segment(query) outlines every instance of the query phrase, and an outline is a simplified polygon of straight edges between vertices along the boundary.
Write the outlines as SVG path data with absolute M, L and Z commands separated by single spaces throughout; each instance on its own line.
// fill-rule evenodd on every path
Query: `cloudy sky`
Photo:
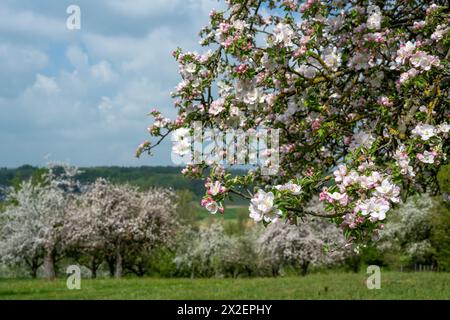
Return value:
M 137 145 L 148 137 L 146 130 L 151 120 L 146 114 L 155 106 L 159 106 L 165 115 L 174 117 L 175 113 L 170 95 L 179 80 L 176 63 L 170 53 L 178 46 L 188 50 L 202 50 L 199 46 L 197 33 L 206 22 L 211 9 L 221 7 L 215 0 L 94 0 L 1 0 L 0 5 L 0 167 L 16 167 L 24 164 L 43 165 L 49 161 L 66 161 L 79 166 L 110 165 L 171 165 L 169 144 L 162 145 L 157 156 L 150 158 L 145 156 L 140 160 L 134 159 L 134 151 Z M 66 28 L 67 7 L 73 3 L 81 8 L 81 30 L 70 30 Z

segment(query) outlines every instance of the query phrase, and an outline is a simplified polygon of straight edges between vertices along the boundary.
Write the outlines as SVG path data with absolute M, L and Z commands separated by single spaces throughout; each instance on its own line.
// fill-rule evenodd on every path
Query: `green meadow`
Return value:
M 50 282 L 43 280 L 0 280 L 0 299 L 170 299 L 230 299 L 234 300 L 251 299 L 420 299 L 450 299 L 450 273 L 424 272 L 409 273 L 391 272 L 381 272 L 381 289 L 375 289 L 369 290 L 366 285 L 367 275 L 363 273 L 331 273 L 313 274 L 301 277 L 222 279 L 187 279 L 137 278 L 81 280 L 81 290 L 67 290 L 65 278 Z

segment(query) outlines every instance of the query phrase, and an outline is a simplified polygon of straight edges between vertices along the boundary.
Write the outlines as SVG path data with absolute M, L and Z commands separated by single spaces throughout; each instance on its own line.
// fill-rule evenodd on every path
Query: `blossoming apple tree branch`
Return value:
M 182 80 L 173 92 L 178 118 L 171 121 L 156 110 L 151 113 L 155 120 L 149 128 L 150 135 L 160 138 L 158 145 L 171 131 L 192 130 L 195 122 L 200 121 L 204 126 L 224 131 L 238 128 L 249 134 L 262 127 L 281 131 L 278 150 L 267 149 L 268 154 L 279 153 L 279 172 L 268 176 L 257 166 L 240 175 L 232 174 L 233 162 L 224 165 L 213 161 L 187 164 L 182 173 L 189 177 L 205 179 L 206 194 L 201 204 L 213 214 L 220 212 L 227 215 L 224 201 L 233 194 L 250 198 L 249 215 L 253 220 L 267 224 L 279 219 L 294 220 L 307 214 L 329 218 L 342 228 L 347 238 L 355 241 L 369 239 L 382 228 L 391 211 L 400 201 L 417 192 L 439 193 L 436 176 L 440 166 L 448 162 L 450 71 L 448 59 L 450 40 L 449 16 L 445 1 L 359 1 L 227 0 L 227 10 L 210 12 L 210 24 L 200 30 L 201 45 L 210 49 L 203 53 L 174 51 Z M 308 211 L 308 204 L 315 195 L 319 197 L 328 212 L 324 214 Z M 186 154 L 189 146 L 183 141 L 174 139 L 174 151 Z M 155 147 L 146 142 L 138 148 L 138 155 Z M 227 150 L 217 148 L 214 152 L 227 155 Z M 243 189 L 252 189 L 247 196 Z

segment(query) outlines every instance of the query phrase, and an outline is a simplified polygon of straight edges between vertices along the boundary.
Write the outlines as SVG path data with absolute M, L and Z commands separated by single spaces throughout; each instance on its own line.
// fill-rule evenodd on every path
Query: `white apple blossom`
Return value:
M 382 198 L 379 198 L 374 201 L 372 208 L 372 210 L 370 214 L 373 219 L 378 220 L 383 220 L 386 218 L 386 214 L 390 209 L 390 205 L 388 201 Z
M 358 70 L 367 69 L 369 66 L 369 58 L 367 54 L 359 52 L 355 52 L 350 58 L 347 65 L 348 65 L 348 67 Z
M 416 48 L 416 45 L 410 41 L 409 41 L 404 44 L 400 45 L 400 47 L 397 51 L 397 56 L 396 54 L 395 62 L 398 64 L 405 64 L 406 60 L 411 56 Z
M 298 68 L 297 71 L 305 77 L 311 79 L 309 78 L 313 78 L 317 75 L 318 71 L 316 67 L 309 65 L 305 64 L 301 64 Z
M 322 58 L 325 63 L 331 70 L 336 71 L 337 69 L 341 64 L 341 54 L 336 47 L 327 47 L 329 48 L 325 49 L 322 55 Z
M 298 195 L 301 193 L 302 187 L 296 184 L 291 181 L 289 181 L 289 182 L 283 185 L 279 185 L 275 186 L 276 189 L 280 191 L 287 191 L 294 195 Z
M 437 126 L 437 129 L 439 133 L 448 134 L 450 130 L 450 124 L 449 124 L 445 122 L 446 123 L 443 123 Z
M 398 82 L 401 84 L 406 82 L 412 78 L 413 78 L 419 74 L 420 72 L 416 68 L 412 68 L 406 72 L 403 72 L 400 76 Z
M 339 165 L 337 171 L 336 169 L 333 173 L 335 177 L 335 181 L 339 183 L 342 182 L 347 174 L 347 167 L 344 165 Z
M 190 142 L 186 140 L 183 140 L 178 142 L 173 145 L 172 150 L 175 154 L 182 156 L 189 154 L 191 151 L 191 146 Z
M 414 170 L 412 166 L 410 164 L 410 159 L 407 152 L 406 153 L 406 148 L 404 145 L 400 145 L 396 151 L 393 157 L 396 161 L 398 166 L 401 168 L 401 172 L 403 175 L 407 175 L 413 177 L 415 176 Z
M 345 20 L 345 12 L 341 10 L 341 14 L 336 16 L 333 16 L 327 19 L 327 25 L 329 28 L 330 32 L 334 32 L 337 31 L 343 27 Z
M 420 50 L 410 56 L 410 62 L 415 68 L 419 68 L 426 71 L 430 70 L 432 66 L 439 66 L 440 62 L 438 57 L 430 55 L 423 51 L 420 51 Z
M 412 136 L 420 136 L 423 141 L 428 141 L 428 140 L 436 135 L 436 129 L 434 126 L 427 124 L 421 124 L 423 123 L 419 124 L 410 132 L 414 135 Z
M 436 153 L 432 151 L 425 151 L 422 153 L 418 153 L 417 155 L 417 159 L 423 163 L 429 164 L 433 164 L 435 161 Z
M 219 208 L 219 207 L 216 201 L 211 201 L 209 202 L 205 205 L 205 208 L 212 214 L 216 214 Z
M 372 197 L 372 198 L 362 201 L 357 205 L 356 210 L 362 214 L 363 216 L 370 215 L 371 218 L 375 220 L 385 220 L 386 214 L 390 209 L 390 205 L 388 201 L 382 198 Z
M 252 107 L 256 105 L 264 102 L 265 98 L 263 93 L 260 88 L 256 87 L 256 82 L 242 79 L 238 79 L 235 86 L 236 94 L 236 98 L 241 101 Z
M 162 118 L 162 117 L 160 118 L 155 120 L 154 124 L 153 122 L 153 126 L 154 126 L 158 128 L 163 128 L 167 126 L 170 122 L 170 119 L 168 118 Z
M 344 177 L 342 181 L 342 185 L 344 188 L 356 183 L 359 181 L 360 176 L 357 171 L 352 170 L 349 174 Z
M 185 88 L 189 86 L 189 81 L 185 80 L 182 80 L 176 87 L 176 91 L 178 92 L 182 92 Z
M 251 203 L 249 208 L 250 212 L 250 217 L 257 222 L 264 220 L 266 222 L 273 222 L 277 220 L 281 216 L 282 212 L 274 205 L 275 195 L 271 192 L 266 192 L 260 188 L 251 200 Z
M 331 201 L 335 201 L 339 202 L 340 205 L 345 206 L 348 204 L 349 199 L 347 194 L 345 193 L 334 192 L 332 193 L 327 193 L 327 195 Z
M 384 179 L 381 184 L 381 185 L 376 187 L 375 190 L 376 190 L 376 194 L 389 200 L 395 203 L 399 203 L 400 201 L 399 196 L 400 192 L 400 188 L 394 184 L 393 185 L 389 179 Z
M 211 196 L 216 196 L 224 192 L 225 192 L 225 187 L 223 187 L 220 181 L 215 181 L 215 182 L 207 184 L 208 192 Z
M 294 99 L 290 99 L 287 104 L 287 106 L 288 108 L 281 114 L 277 116 L 277 121 L 281 122 L 288 123 L 292 121 L 294 115 L 300 110 L 300 106 L 299 105 Z
M 195 73 L 197 69 L 197 65 L 193 62 L 186 64 L 184 70 L 189 73 L 192 74 L 194 74 Z
M 365 189 L 371 189 L 375 187 L 381 182 L 383 178 L 381 174 L 379 172 L 375 171 L 373 172 L 372 172 L 370 176 L 367 176 L 363 175 L 359 176 L 358 181 L 362 188 Z
M 233 91 L 233 86 L 223 81 L 218 81 L 217 85 L 219 94 L 222 97 L 228 97 Z
M 212 102 L 210 107 L 209 112 L 212 115 L 217 115 L 224 111 L 224 105 L 225 101 L 224 98 L 220 98 Z
M 243 20 L 235 20 L 233 23 L 233 27 L 237 30 L 242 32 L 243 31 L 250 26 L 249 25 L 249 24 Z
M 288 47 L 294 46 L 292 40 L 295 34 L 290 25 L 284 23 L 280 23 L 275 26 L 273 33 L 274 31 L 275 38 L 274 40 L 275 44 L 283 44 L 283 46 Z
M 445 35 L 450 31 L 450 27 L 442 24 L 436 27 L 436 29 L 430 37 L 433 40 L 437 41 L 441 40 L 444 36 Z

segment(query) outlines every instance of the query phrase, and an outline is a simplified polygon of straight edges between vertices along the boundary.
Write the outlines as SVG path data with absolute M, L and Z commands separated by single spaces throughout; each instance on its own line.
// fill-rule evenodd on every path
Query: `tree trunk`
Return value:
M 44 273 L 47 280 L 53 280 L 56 278 L 55 265 L 55 261 L 53 252 L 47 252 L 44 258 Z
M 30 271 L 30 275 L 33 279 L 37 278 L 37 272 L 42 263 L 40 263 L 39 258 L 35 257 L 34 257 L 30 260 L 26 259 L 25 262 L 28 267 L 29 267 Z
M 91 263 L 91 278 L 94 279 L 97 277 L 97 272 L 98 264 L 97 266 L 95 257 L 93 257 Z
M 122 278 L 123 272 L 123 262 L 121 250 L 120 246 L 117 246 L 116 253 L 116 258 L 115 273 L 115 277 L 118 278 Z
M 144 276 L 146 272 L 145 268 L 141 265 L 139 265 L 138 268 L 138 274 L 139 272 L 138 276 L 140 277 L 143 277 Z
M 277 266 L 272 266 L 272 276 L 274 277 L 278 277 L 279 273 L 279 268 L 281 267 Z
M 106 260 L 108 265 L 110 277 L 114 277 L 115 273 L 115 262 L 113 258 L 111 257 L 107 257 Z
M 34 279 L 37 278 L 37 273 L 38 267 L 34 266 L 31 268 L 30 276 Z
M 307 274 L 309 265 L 310 263 L 311 262 L 308 261 L 304 262 L 301 266 L 301 275 L 304 276 Z

